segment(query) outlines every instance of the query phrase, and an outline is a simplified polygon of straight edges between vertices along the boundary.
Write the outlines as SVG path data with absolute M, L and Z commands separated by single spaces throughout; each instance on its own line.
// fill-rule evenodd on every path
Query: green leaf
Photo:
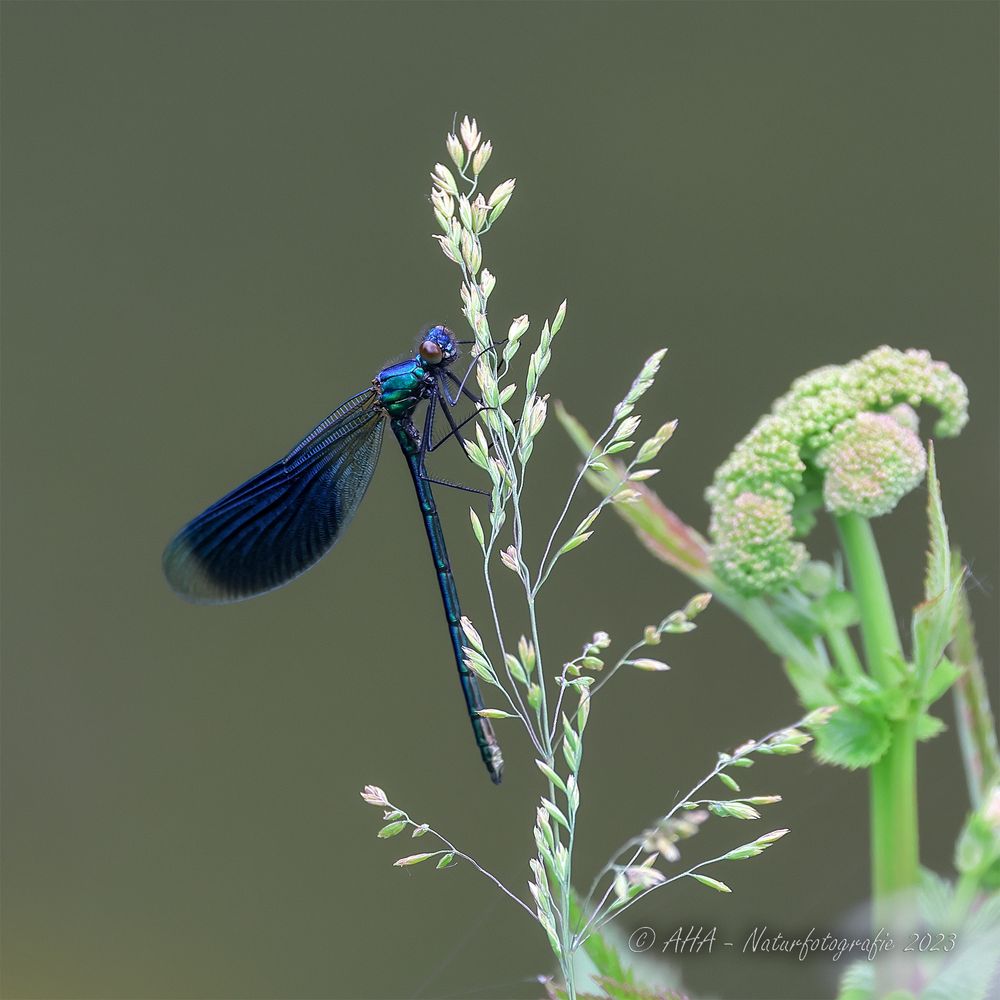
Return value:
M 455 862 L 455 854 L 449 851 L 440 858 L 436 865 L 436 869 L 443 869 L 452 866 Z
M 516 718 L 517 716 L 502 710 L 496 709 L 481 709 L 476 714 L 481 717 L 491 719 L 497 719 Z
M 918 898 L 921 913 L 926 926 L 930 927 L 940 923 L 942 914 L 947 913 L 952 904 L 953 896 L 953 887 L 946 879 L 926 868 L 921 868 Z
M 600 975 L 600 985 L 605 994 L 613 1000 L 639 1000 L 642 996 L 650 997 L 646 989 L 634 986 L 633 973 L 623 965 L 622 961 L 614 947 L 601 931 L 591 930 L 582 947 Z M 574 926 L 582 925 L 582 921 L 574 921 Z M 577 993 L 578 997 L 583 998 L 583 994 Z M 669 1000 L 665 994 L 664 1000 Z
M 786 675 L 803 705 L 810 709 L 818 708 L 832 703 L 837 700 L 832 693 L 823 676 L 813 663 L 800 663 L 786 658 L 782 662 Z
M 704 875 L 693 872 L 690 876 L 702 884 L 721 892 L 729 893 L 733 890 L 724 883 L 720 881 Z
M 955 867 L 962 873 L 973 873 L 984 870 L 1000 859 L 1000 834 L 986 816 L 990 804 L 988 798 L 984 805 L 969 815 L 960 834 L 955 851 Z
M 925 599 L 914 611 L 911 624 L 914 665 L 919 682 L 925 686 L 952 638 L 958 600 L 964 576 L 962 569 L 953 568 L 947 528 L 944 518 L 932 444 L 929 450 L 927 481 L 928 493 L 929 544 L 925 580 Z
M 826 628 L 833 629 L 841 629 L 851 627 L 859 622 L 860 616 L 857 600 L 853 593 L 841 590 L 834 590 L 821 599 L 815 602 L 813 611 Z
M 875 992 L 874 962 L 855 962 L 845 970 L 841 980 L 837 1000 L 873 1000 Z
M 891 740 L 890 726 L 885 717 L 857 706 L 843 705 L 824 726 L 816 731 L 816 755 L 821 761 L 851 770 L 872 765 L 882 757 L 888 748 Z
M 985 1000 L 996 995 L 990 988 L 995 979 L 1000 960 L 1000 926 L 982 927 L 978 933 L 971 927 L 986 907 L 982 907 L 967 925 L 959 930 L 957 937 L 958 948 L 947 957 L 951 960 L 936 970 L 936 974 L 924 986 L 920 996 L 922 1000 Z
M 943 732 L 947 727 L 943 720 L 923 712 L 916 720 L 915 729 L 916 738 L 922 741 L 926 741 L 931 739 Z
M 963 763 L 973 805 L 978 806 L 1000 775 L 1000 751 L 998 747 L 997 730 L 990 704 L 986 674 L 976 644 L 974 627 L 967 595 L 963 588 L 959 592 L 956 612 L 955 633 L 949 652 L 952 660 L 962 668 L 963 674 L 953 688 L 956 714 L 956 727 L 962 752 Z M 953 570 L 962 568 L 962 559 L 956 551 L 953 555 Z
M 382 839 L 394 837 L 404 830 L 407 824 L 402 821 L 397 821 L 386 825 L 378 831 L 377 836 Z
M 963 673 L 964 668 L 943 657 L 932 671 L 924 692 L 925 702 L 928 706 L 937 701 Z
M 928 468 L 927 472 L 929 540 L 925 578 L 925 597 L 929 599 L 943 592 L 948 588 L 951 576 L 951 557 L 947 526 L 944 516 L 940 490 L 940 484 L 936 474 L 936 465 L 933 441 L 931 441 L 928 450 Z

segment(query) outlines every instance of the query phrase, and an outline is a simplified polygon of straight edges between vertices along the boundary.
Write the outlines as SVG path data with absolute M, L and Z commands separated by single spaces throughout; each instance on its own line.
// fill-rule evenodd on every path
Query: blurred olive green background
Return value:
M 389 439 L 365 506 L 333 556 L 288 589 L 235 607 L 195 608 L 174 598 L 159 575 L 161 546 L 184 520 L 278 455 L 435 320 L 461 326 L 456 271 L 433 245 L 428 178 L 455 112 L 475 114 L 496 148 L 487 179 L 519 178 L 515 199 L 486 243 L 496 327 L 523 311 L 539 322 L 569 298 L 547 389 L 595 427 L 651 351 L 670 346 L 662 377 L 642 407 L 650 423 L 680 418 L 657 484 L 670 505 L 704 527 L 703 488 L 731 446 L 796 375 L 885 343 L 928 348 L 969 382 L 973 422 L 938 451 L 947 515 L 975 574 L 971 595 L 987 665 L 997 662 L 996 4 L 659 4 L 7 3 L 3 5 L 4 559 L 2 993 L 7 998 L 538 997 L 530 978 L 552 967 L 537 929 L 470 872 L 392 869 L 409 844 L 376 841 L 379 815 L 357 797 L 367 781 L 449 834 L 516 887 L 526 883 L 537 775 L 519 734 L 505 725 L 508 779 L 492 788 L 470 738 L 408 476 Z M 775 660 L 722 607 L 694 634 L 660 647 L 672 674 L 621 676 L 596 705 L 588 736 L 580 865 L 588 873 L 711 765 L 715 751 L 796 719 L 798 708 Z M 713 925 L 738 946 L 755 925 L 788 932 L 841 927 L 867 895 L 865 776 L 820 768 L 804 755 L 755 768 L 752 790 L 785 794 L 763 823 L 794 830 L 777 850 L 726 872 L 732 897 L 688 885 L 652 896 L 623 926 Z M 552 662 L 572 654 L 595 627 L 625 641 L 688 598 L 692 586 L 649 557 L 612 516 L 554 580 L 541 612 Z M 825 997 L 843 963 L 748 955 L 720 947 L 681 963 L 692 994 L 746 997 Z M 953 730 L 921 750 L 923 858 L 944 873 L 967 802 Z M 922 490 L 878 526 L 902 612 L 918 599 L 924 528 Z M 554 421 L 534 453 L 531 541 L 539 542 L 574 473 L 575 457 Z M 485 614 L 465 495 L 439 491 L 464 604 L 475 619 Z M 747 830 L 730 823 L 692 849 L 743 840 Z M 452 456 L 435 467 L 468 482 L 472 472 Z

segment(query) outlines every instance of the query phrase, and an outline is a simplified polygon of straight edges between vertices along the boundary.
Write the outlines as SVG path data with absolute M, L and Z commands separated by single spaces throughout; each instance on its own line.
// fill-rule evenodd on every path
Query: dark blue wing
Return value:
M 241 600 L 279 587 L 305 571 L 328 551 L 356 512 L 373 474 L 381 445 L 384 422 L 375 390 L 369 390 L 347 401 L 305 437 L 287 456 L 226 495 L 185 526 L 168 545 L 163 555 L 163 568 L 169 584 L 179 595 L 197 603 L 221 603 Z

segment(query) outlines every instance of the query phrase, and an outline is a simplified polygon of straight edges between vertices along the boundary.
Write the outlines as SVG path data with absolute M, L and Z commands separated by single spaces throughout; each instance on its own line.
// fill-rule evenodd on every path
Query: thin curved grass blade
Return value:
M 184 527 L 169 544 L 163 554 L 163 569 L 170 586 L 183 598 L 198 603 L 226 603 L 252 597 L 282 586 L 312 566 L 331 548 L 356 512 L 373 475 L 381 445 L 384 423 L 374 390 L 367 390 L 344 403 L 305 437 L 287 455 L 223 497 Z

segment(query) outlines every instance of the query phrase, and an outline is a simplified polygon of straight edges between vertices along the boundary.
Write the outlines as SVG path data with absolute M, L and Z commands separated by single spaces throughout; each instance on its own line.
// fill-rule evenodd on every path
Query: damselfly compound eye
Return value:
M 441 346 L 433 340 L 427 339 L 422 342 L 419 348 L 420 357 L 426 362 L 430 364 L 438 364 L 444 359 L 444 354 Z

